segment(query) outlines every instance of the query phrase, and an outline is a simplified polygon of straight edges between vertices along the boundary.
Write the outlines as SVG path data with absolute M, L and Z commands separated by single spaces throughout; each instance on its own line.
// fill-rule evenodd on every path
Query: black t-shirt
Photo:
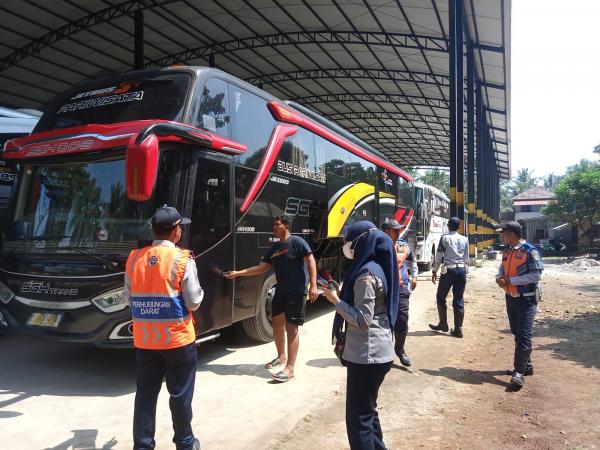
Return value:
M 305 240 L 297 236 L 291 235 L 286 241 L 277 243 L 263 256 L 262 260 L 274 267 L 275 275 L 277 280 L 276 295 L 280 296 L 297 295 L 306 295 L 308 278 L 306 266 L 303 258 L 313 253 Z

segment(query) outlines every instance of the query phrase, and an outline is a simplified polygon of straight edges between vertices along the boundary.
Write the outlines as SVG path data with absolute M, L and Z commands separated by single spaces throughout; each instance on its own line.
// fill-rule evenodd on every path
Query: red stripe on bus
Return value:
M 381 159 L 371 154 L 318 124 L 275 101 L 269 101 L 268 106 L 276 120 L 294 124 L 305 128 L 366 160 L 397 175 L 409 182 L 415 181 L 408 173 Z
M 266 150 L 258 171 L 246 196 L 240 208 L 241 213 L 246 211 L 255 199 L 265 182 L 286 138 L 293 135 L 297 132 L 297 127 L 283 124 L 277 124 L 274 128 Z

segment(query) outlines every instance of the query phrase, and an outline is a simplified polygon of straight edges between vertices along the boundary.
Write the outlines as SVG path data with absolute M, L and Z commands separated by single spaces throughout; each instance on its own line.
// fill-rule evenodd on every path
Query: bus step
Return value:
M 205 336 L 203 336 L 197 339 L 195 342 L 196 345 L 209 341 L 211 341 L 217 339 L 220 335 L 220 333 L 216 333 L 211 335 Z

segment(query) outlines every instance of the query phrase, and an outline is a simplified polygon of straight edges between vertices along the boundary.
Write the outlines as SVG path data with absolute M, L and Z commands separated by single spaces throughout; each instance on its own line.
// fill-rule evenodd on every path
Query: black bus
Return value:
M 410 226 L 413 216 L 412 178 L 374 149 L 347 132 L 301 106 L 283 101 L 218 69 L 179 67 L 166 69 L 134 72 L 77 86 L 50 103 L 31 136 L 8 141 L 1 156 L 16 167 L 8 224 L 2 230 L 0 260 L 0 331 L 32 334 L 59 341 L 90 343 L 104 347 L 132 346 L 131 315 L 122 295 L 124 264 L 131 250 L 148 244 L 152 237 L 147 220 L 163 203 L 175 206 L 193 221 L 184 233 L 181 245 L 194 251 L 205 298 L 194 318 L 199 341 L 215 337 L 219 330 L 241 320 L 247 334 L 258 341 L 271 341 L 270 302 L 275 282 L 273 274 L 229 280 L 222 277 L 222 271 L 254 265 L 273 243 L 272 218 L 282 213 L 295 217 L 292 232 L 303 236 L 312 246 L 320 270 L 341 278 L 341 234 L 344 226 L 354 221 L 368 219 L 378 223 L 390 215 Z

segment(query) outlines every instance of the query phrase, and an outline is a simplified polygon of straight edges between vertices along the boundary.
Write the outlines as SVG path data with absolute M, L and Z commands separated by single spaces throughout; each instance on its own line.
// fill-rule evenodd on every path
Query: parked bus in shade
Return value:
M 440 190 L 433 186 L 419 183 L 414 183 L 415 203 L 415 212 L 416 222 L 415 226 L 416 238 L 416 249 L 415 253 L 418 263 L 425 266 L 426 270 L 431 270 L 439 242 L 442 235 L 448 232 L 447 223 L 449 218 L 450 202 L 449 198 Z
M 173 205 L 193 222 L 185 230 L 181 245 L 193 250 L 206 299 L 194 316 L 198 342 L 216 337 L 219 330 L 241 320 L 246 334 L 259 341 L 272 340 L 270 305 L 275 283 L 273 273 L 230 281 L 221 276 L 224 271 L 253 265 L 273 243 L 272 218 L 284 213 L 294 217 L 292 232 L 309 241 L 321 274 L 340 280 L 344 265 L 341 251 L 343 227 L 364 218 L 379 223 L 391 215 L 411 229 L 414 197 L 411 177 L 370 146 L 339 127 L 299 105 L 283 102 L 262 90 L 215 68 L 178 67 L 160 70 L 134 72 L 74 87 L 50 104 L 31 136 L 8 141 L 1 156 L 16 166 L 9 223 L 3 231 L 0 258 L 0 307 L 2 331 L 38 335 L 52 340 L 88 343 L 105 347 L 131 347 L 131 315 L 123 296 L 123 267 L 131 250 L 147 245 L 153 237 L 146 220 L 163 204 Z

